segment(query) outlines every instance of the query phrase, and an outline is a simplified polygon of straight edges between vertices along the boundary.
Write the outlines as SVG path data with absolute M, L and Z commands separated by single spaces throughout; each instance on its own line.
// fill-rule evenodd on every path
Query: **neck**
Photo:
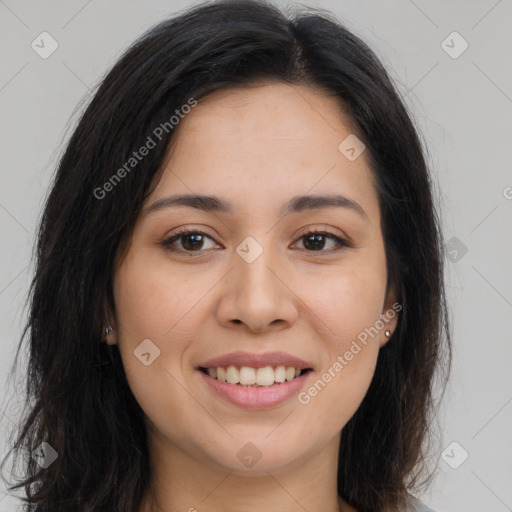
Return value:
M 237 474 L 211 461 L 200 461 L 186 453 L 153 430 L 149 436 L 149 443 L 152 471 L 151 485 L 144 498 L 140 512 L 168 512 L 176 510 L 199 512 L 206 510 L 213 512 L 253 512 L 270 509 L 286 512 L 296 512 L 298 508 L 312 512 L 357 512 L 337 496 L 337 475 L 338 453 L 340 436 L 331 439 L 323 448 L 302 461 L 295 461 L 292 465 L 273 471 L 265 471 L 253 476 Z

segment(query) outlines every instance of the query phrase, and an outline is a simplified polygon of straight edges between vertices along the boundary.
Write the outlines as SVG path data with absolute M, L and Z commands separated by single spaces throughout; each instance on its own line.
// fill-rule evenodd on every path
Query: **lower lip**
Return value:
M 305 383 L 312 371 L 292 380 L 266 387 L 247 387 L 223 382 L 213 378 L 199 370 L 198 371 L 207 385 L 220 396 L 226 399 L 231 403 L 243 408 L 250 409 L 259 409 L 279 405 L 298 393 Z

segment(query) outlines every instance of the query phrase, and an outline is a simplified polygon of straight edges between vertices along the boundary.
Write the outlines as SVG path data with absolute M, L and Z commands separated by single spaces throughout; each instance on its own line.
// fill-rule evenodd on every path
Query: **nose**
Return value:
M 264 249 L 257 259 L 249 263 L 234 252 L 231 271 L 225 276 L 224 287 L 217 310 L 218 320 L 224 326 L 231 328 L 236 325 L 244 325 L 247 330 L 254 333 L 260 333 L 270 329 L 280 330 L 291 326 L 298 317 L 299 300 L 293 291 L 293 284 L 290 270 L 285 269 L 284 264 L 280 264 L 270 249 Z

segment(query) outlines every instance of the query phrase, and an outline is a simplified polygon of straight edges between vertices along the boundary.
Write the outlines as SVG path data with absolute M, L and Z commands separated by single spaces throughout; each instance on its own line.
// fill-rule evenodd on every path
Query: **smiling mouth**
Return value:
M 238 367 L 234 365 L 225 367 L 220 366 L 213 368 L 198 367 L 199 371 L 207 375 L 212 379 L 243 387 L 251 387 L 255 388 L 262 387 L 268 387 L 281 384 L 292 381 L 313 370 L 309 368 L 300 369 L 284 365 L 260 367 L 257 368 L 244 366 Z

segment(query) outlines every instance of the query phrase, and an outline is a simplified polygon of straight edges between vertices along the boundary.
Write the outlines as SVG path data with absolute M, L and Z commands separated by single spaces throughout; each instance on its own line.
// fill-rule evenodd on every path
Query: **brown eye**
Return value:
M 334 251 L 340 250 L 345 247 L 351 247 L 351 245 L 348 241 L 337 236 L 331 233 L 318 231 L 312 231 L 301 235 L 300 240 L 304 239 L 303 246 L 310 252 L 333 252 L 328 250 L 327 251 L 323 250 L 326 245 L 326 238 L 334 242 Z
M 206 239 L 213 240 L 209 235 L 201 231 L 195 230 L 184 230 L 168 238 L 161 243 L 162 246 L 171 251 L 176 252 L 202 252 L 203 247 Z M 181 247 L 176 247 L 176 242 L 180 242 Z

